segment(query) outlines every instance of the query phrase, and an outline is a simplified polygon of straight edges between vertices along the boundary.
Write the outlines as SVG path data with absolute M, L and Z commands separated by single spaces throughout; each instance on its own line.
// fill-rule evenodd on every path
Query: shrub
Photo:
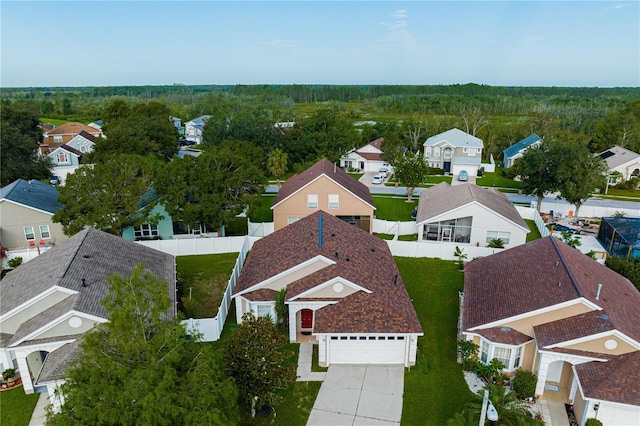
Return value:
M 23 261 L 22 257 L 20 257 L 18 256 L 7 261 L 7 265 L 12 269 L 16 268 L 21 265 Z
M 444 175 L 444 169 L 442 168 L 437 168 L 429 167 L 428 170 L 428 175 Z
M 463 370 L 470 371 L 474 370 L 477 362 L 477 357 L 479 346 L 470 340 L 458 340 L 457 344 L 458 348 L 458 352 L 462 360 Z
M 487 365 L 481 362 L 477 362 L 473 371 L 482 379 L 487 383 L 492 383 L 500 373 L 500 372 L 507 367 L 501 362 L 497 359 L 493 358 Z
M 603 424 L 600 420 L 593 418 L 588 418 L 586 421 L 585 426 L 603 426 Z
M 537 376 L 533 372 L 525 370 L 519 368 L 516 371 L 514 377 L 512 381 L 512 387 L 518 398 L 523 399 L 527 398 L 531 398 L 535 396 L 535 390 L 537 382 Z
M 504 241 L 500 238 L 494 238 L 496 239 L 492 239 L 488 244 L 487 247 L 494 248 L 504 248 Z
M 619 182 L 616 186 L 617 189 L 629 190 L 633 191 L 637 189 L 640 179 L 636 177 L 635 177 L 628 180 Z

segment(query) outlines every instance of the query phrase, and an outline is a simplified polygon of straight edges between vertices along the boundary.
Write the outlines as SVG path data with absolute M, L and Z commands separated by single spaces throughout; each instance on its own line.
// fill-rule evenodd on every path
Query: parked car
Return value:
M 59 177 L 57 176 L 51 176 L 49 179 L 49 183 L 52 185 L 59 185 L 61 182 Z
M 383 167 L 379 169 L 379 174 L 384 177 L 386 178 L 387 177 L 389 173 L 389 169 L 385 167 Z
M 372 180 L 372 183 L 375 184 L 381 184 L 383 182 L 384 178 L 382 175 L 375 175 Z
M 467 171 L 463 170 L 459 173 L 458 177 L 458 181 L 464 182 L 468 181 L 468 175 Z
M 179 141 L 179 146 L 183 147 L 186 146 L 195 146 L 196 144 L 196 142 L 194 141 L 192 141 L 184 139 Z

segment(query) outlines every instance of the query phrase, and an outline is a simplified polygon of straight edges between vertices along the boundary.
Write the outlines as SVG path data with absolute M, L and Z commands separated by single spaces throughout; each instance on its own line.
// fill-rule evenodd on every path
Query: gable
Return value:
M 427 224 L 447 220 L 458 219 L 464 217 L 473 217 L 472 226 L 475 229 L 484 228 L 497 231 L 504 230 L 516 231 L 520 230 L 528 234 L 529 229 L 501 215 L 478 202 L 472 202 L 453 209 L 417 224 Z
M 357 151 L 359 154 L 362 153 L 374 153 L 378 154 L 382 153 L 382 151 L 374 146 L 370 144 L 368 144 L 358 149 Z
M 92 317 L 72 311 L 69 311 L 64 313 L 50 322 L 48 322 L 32 332 L 19 341 L 13 343 L 18 344 L 24 341 L 28 341 L 40 339 L 47 339 L 82 334 L 93 329 L 97 324 L 106 322 L 106 319 Z
M 348 296 L 359 291 L 364 291 L 370 293 L 370 291 L 350 281 L 338 276 L 302 293 L 301 293 L 290 299 L 292 301 L 303 298 L 340 299 Z
M 58 287 L 52 287 L 22 304 L 13 307 L 13 309 L 5 311 L 0 317 L 0 327 L 3 333 L 15 334 L 21 325 L 23 323 L 37 316 L 70 297 L 75 293 L 66 289 Z
M 618 332 L 612 331 L 603 336 L 587 336 L 582 339 L 577 339 L 573 342 L 559 344 L 555 346 L 567 349 L 577 350 L 597 353 L 618 355 L 632 352 L 640 350 L 640 347 L 635 346 L 630 343 L 627 338 L 623 338 Z

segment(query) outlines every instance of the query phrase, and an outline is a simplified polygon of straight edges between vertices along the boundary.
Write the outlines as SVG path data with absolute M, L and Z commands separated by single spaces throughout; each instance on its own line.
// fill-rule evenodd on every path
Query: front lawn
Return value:
M 181 311 L 188 318 L 210 318 L 216 315 L 229 279 L 239 253 L 218 254 L 183 256 L 177 256 L 176 261 Z
M 373 198 L 376 208 L 375 212 L 376 218 L 391 221 L 412 221 L 411 214 L 413 210 L 417 205 L 418 201 L 416 196 L 410 203 L 405 197 L 373 196 Z
M 396 257 L 395 260 L 424 330 L 424 336 L 419 339 L 416 365 L 405 373 L 405 380 L 402 425 L 426 425 L 441 426 L 446 424 L 448 419 L 461 410 L 466 403 L 471 400 L 472 395 L 464 379 L 461 366 L 456 361 L 456 344 L 458 312 L 458 292 L 463 290 L 463 273 L 459 271 L 456 262 L 430 258 L 416 258 Z
M 25 426 L 29 424 L 30 419 L 39 397 L 37 393 L 26 395 L 22 386 L 0 392 L 0 425 L 5 426 Z
M 541 234 L 536 225 L 534 220 L 527 219 L 523 219 L 528 226 L 531 231 L 528 235 L 527 233 L 526 241 L 527 243 L 535 240 L 541 238 Z
M 488 172 L 484 172 L 482 177 L 476 177 L 476 184 L 480 186 L 489 187 L 507 188 L 520 189 L 522 188 L 522 182 L 516 181 L 513 180 L 504 176 L 504 168 L 496 168 L 496 172 L 492 173 Z
M 614 197 L 619 199 L 632 198 L 636 199 L 640 197 L 640 190 L 628 190 L 609 187 L 606 195 L 602 193 L 595 195 L 602 198 Z

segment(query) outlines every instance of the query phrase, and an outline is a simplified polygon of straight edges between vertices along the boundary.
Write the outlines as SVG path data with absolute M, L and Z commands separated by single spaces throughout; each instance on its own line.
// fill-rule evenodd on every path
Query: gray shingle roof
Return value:
M 57 349 L 49 353 L 45 359 L 41 370 L 36 380 L 36 384 L 42 384 L 66 378 L 65 370 L 68 364 L 80 358 L 81 352 L 78 346 L 79 342 L 77 339 L 75 342 L 68 343 Z
M 40 328 L 53 321 L 71 310 L 72 310 L 77 298 L 77 295 L 70 295 L 70 296 L 46 310 L 24 322 L 20 326 L 9 343 L 9 345 L 14 344 Z
M 107 319 L 106 312 L 100 303 L 108 291 L 109 287 L 106 279 L 115 274 L 123 276 L 129 275 L 135 265 L 142 263 L 146 264 L 146 270 L 159 279 L 168 282 L 169 295 L 175 303 L 175 260 L 173 256 L 91 228 L 87 228 L 32 260 L 24 264 L 7 274 L 0 283 L 0 315 L 4 314 L 54 286 L 59 286 L 78 292 L 72 308 L 77 311 Z M 86 287 L 81 284 L 84 278 Z
M 640 160 L 640 154 L 634 152 L 622 147 L 618 146 L 614 146 L 597 155 L 605 160 L 609 169 L 612 169 L 635 159 Z
M 28 180 L 19 179 L 0 189 L 0 199 L 5 199 L 22 205 L 51 213 L 55 213 L 59 206 L 57 200 L 58 196 L 58 192 L 55 186 L 43 183 L 36 180 Z
M 460 185 L 452 186 L 445 182 L 426 189 L 421 192 L 418 205 L 417 220 L 418 224 L 426 222 L 440 215 L 475 201 L 517 225 L 522 227 L 528 230 L 528 227 L 506 195 L 496 190 L 490 189 L 486 189 L 470 183 Z
M 444 141 L 445 141 L 455 147 L 477 147 L 482 148 L 484 144 L 482 140 L 456 128 L 454 128 L 447 131 L 430 137 L 424 142 L 423 146 L 432 146 Z

